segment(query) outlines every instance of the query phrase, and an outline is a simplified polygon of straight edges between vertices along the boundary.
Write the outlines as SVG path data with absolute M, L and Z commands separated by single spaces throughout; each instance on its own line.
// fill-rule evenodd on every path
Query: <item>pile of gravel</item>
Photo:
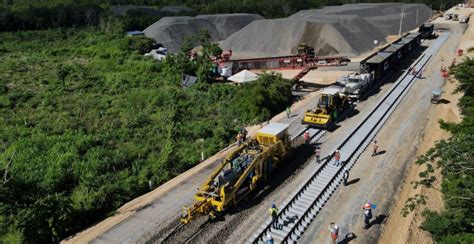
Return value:
M 428 19 L 432 12 L 430 8 L 423 4 L 387 3 L 389 4 L 347 4 L 340 6 L 332 6 L 321 9 L 304 10 L 284 19 L 262 20 L 255 21 L 232 35 L 221 43 L 221 48 L 233 50 L 233 58 L 248 58 L 277 56 L 295 54 L 299 44 L 304 43 L 315 48 L 318 55 L 326 55 L 337 54 L 355 56 L 374 48 L 374 40 L 383 43 L 388 35 L 398 34 L 402 9 L 404 9 L 404 18 L 402 28 L 404 32 L 414 29 Z M 418 21 L 416 17 L 418 11 Z
M 239 30 L 255 20 L 262 19 L 264 18 L 259 15 L 253 14 L 221 14 L 217 15 L 202 15 L 194 17 L 165 17 L 156 22 L 144 30 L 145 35 L 153 39 L 167 48 L 171 52 L 177 52 L 187 36 L 194 36 L 198 34 L 201 29 L 208 30 L 212 41 L 224 40 L 233 33 Z
M 234 14 L 226 14 L 204 15 L 199 15 L 195 17 L 197 18 L 206 19 L 214 25 L 216 29 L 219 34 L 219 40 L 223 40 L 227 38 L 234 33 L 246 26 L 252 21 L 264 19 L 263 17 L 257 14 L 249 14 L 238 13 Z

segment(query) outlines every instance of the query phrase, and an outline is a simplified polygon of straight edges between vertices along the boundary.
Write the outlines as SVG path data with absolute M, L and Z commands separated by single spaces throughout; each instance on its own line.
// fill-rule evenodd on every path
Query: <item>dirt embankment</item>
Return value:
M 429 233 L 421 229 L 420 226 L 424 220 L 421 214 L 425 209 L 437 211 L 442 211 L 444 207 L 443 204 L 442 194 L 437 190 L 420 187 L 417 189 L 413 189 L 412 181 L 419 180 L 418 173 L 424 170 L 424 166 L 417 165 L 413 163 L 404 182 L 401 186 L 397 195 L 398 200 L 392 208 L 390 217 L 384 227 L 378 243 L 434 243 Z M 454 81 L 447 81 L 444 87 L 443 102 L 433 106 L 429 114 L 430 118 L 427 124 L 422 141 L 416 155 L 421 155 L 425 154 L 427 150 L 434 146 L 436 141 L 449 138 L 451 134 L 446 131 L 441 129 L 438 122 L 439 118 L 449 122 L 461 122 L 461 117 L 460 112 L 457 106 L 458 101 L 462 94 L 452 94 L 458 84 Z M 411 213 L 405 217 L 400 214 L 408 198 L 417 194 L 421 194 L 428 197 L 426 206 L 419 206 Z M 470 47 L 474 46 L 474 29 L 471 21 L 470 25 L 462 39 L 459 48 L 466 50 Z M 435 185 L 436 188 L 440 189 L 440 181 L 438 180 Z M 462 9 L 462 14 L 466 14 L 467 9 Z M 439 180 L 441 176 L 438 171 L 436 175 Z M 472 52 L 469 56 L 473 56 Z M 470 9 L 469 12 L 474 12 Z
M 391 210 L 391 213 L 384 227 L 378 243 L 433 243 L 429 233 L 419 228 L 423 220 L 421 213 L 426 209 L 438 211 L 443 210 L 443 202 L 441 193 L 437 190 L 420 187 L 414 190 L 411 182 L 419 180 L 418 173 L 424 170 L 424 166 L 417 165 L 413 162 L 408 174 L 397 195 L 397 201 Z M 436 141 L 449 138 L 450 134 L 439 127 L 438 119 L 442 119 L 450 122 L 460 122 L 460 115 L 457 106 L 457 102 L 461 94 L 452 94 L 456 86 L 454 82 L 447 82 L 445 89 L 446 93 L 443 96 L 447 104 L 434 105 L 430 115 L 422 141 L 416 155 L 423 155 L 429 148 L 433 147 Z M 422 194 L 428 197 L 426 206 L 417 207 L 414 211 L 405 217 L 401 216 L 401 212 L 407 199 L 414 196 L 416 194 Z M 440 181 L 436 181 L 435 187 L 439 188 Z M 439 172 L 435 175 L 440 178 Z

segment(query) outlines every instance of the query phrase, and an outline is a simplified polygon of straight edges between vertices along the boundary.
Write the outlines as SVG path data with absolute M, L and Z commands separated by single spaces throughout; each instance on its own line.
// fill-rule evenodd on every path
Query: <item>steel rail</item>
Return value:
M 416 77 L 407 70 L 397 81 L 388 93 L 380 99 L 375 107 L 359 126 L 357 126 L 341 144 L 338 148 L 341 153 L 341 160 L 345 163 L 339 167 L 333 165 L 334 161 L 332 155 L 317 169 L 307 181 L 302 183 L 297 191 L 293 192 L 290 196 L 280 207 L 281 211 L 278 215 L 278 221 L 281 226 L 278 230 L 271 227 L 271 219 L 268 219 L 247 242 L 252 243 L 261 243 L 266 240 L 265 235 L 270 232 L 276 242 L 289 243 L 296 242 L 339 185 L 342 180 L 342 172 L 352 167 L 373 138 L 396 108 L 414 83 Z M 448 38 L 450 33 L 447 32 L 440 35 L 438 39 L 413 63 L 416 70 L 422 70 Z

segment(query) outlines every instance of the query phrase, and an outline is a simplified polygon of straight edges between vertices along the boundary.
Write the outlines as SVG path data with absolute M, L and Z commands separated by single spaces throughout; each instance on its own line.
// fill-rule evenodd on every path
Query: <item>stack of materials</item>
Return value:
M 165 17 L 156 22 L 144 30 L 145 35 L 153 39 L 168 49 L 168 51 L 174 52 L 178 51 L 180 47 L 184 42 L 186 37 L 196 36 L 202 28 L 209 32 L 212 41 L 217 41 L 225 39 L 235 32 L 239 30 L 255 20 L 264 19 L 260 15 L 252 14 L 220 14 L 218 15 L 201 15 L 194 17 Z
M 402 33 L 416 28 L 430 18 L 432 10 L 424 4 L 387 3 L 389 4 L 347 4 L 340 6 L 334 6 L 311 10 L 303 10 L 285 19 L 258 20 L 251 23 L 222 42 L 220 46 L 224 49 L 232 49 L 234 58 L 250 58 L 278 56 L 295 54 L 300 43 L 305 43 L 309 46 L 314 47 L 317 55 L 327 55 L 338 54 L 352 56 L 357 56 L 364 52 L 372 50 L 375 46 L 374 41 L 379 44 L 384 43 L 388 35 L 395 35 L 399 33 L 402 11 L 403 15 Z

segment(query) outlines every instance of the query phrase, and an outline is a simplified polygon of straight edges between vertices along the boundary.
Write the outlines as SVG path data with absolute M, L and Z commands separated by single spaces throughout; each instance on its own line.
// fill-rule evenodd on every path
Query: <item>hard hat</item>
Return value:
M 339 152 L 339 150 L 336 150 L 336 152 Z
M 367 203 L 364 205 L 364 209 L 370 209 L 371 208 L 371 204 L 370 203 Z
M 270 233 L 267 233 L 267 238 L 268 240 L 272 239 L 272 237 Z
M 336 230 L 339 229 L 338 225 L 334 225 L 334 227 Z
M 276 208 L 276 204 L 274 203 L 272 203 L 272 208 Z

